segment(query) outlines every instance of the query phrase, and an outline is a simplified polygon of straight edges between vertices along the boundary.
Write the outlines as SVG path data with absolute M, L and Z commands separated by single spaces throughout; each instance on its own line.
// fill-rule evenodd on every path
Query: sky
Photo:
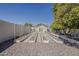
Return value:
M 35 25 L 37 24 L 41 24 L 39 23 L 50 25 L 51 24 L 53 20 L 52 9 L 53 5 L 51 4 L 33 4 L 27 3 L 21 4 L 23 3 L 19 4 L 20 3 L 14 4 L 10 4 L 6 3 L 8 4 L 0 4 L 0 20 L 4 20 L 12 23 L 18 24 L 31 23 Z

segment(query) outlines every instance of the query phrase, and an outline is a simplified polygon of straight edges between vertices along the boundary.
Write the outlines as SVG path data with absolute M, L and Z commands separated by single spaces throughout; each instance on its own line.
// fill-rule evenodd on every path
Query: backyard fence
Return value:
M 31 28 L 29 27 L 23 26 L 25 25 L 15 24 L 11 23 L 0 20 L 0 43 L 8 40 L 16 37 L 19 36 L 26 34 L 30 32 Z

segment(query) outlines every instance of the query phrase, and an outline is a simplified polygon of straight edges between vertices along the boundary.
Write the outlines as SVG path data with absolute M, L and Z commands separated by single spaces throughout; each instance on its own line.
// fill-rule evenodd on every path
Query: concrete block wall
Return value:
M 20 36 L 29 32 L 30 28 L 26 27 L 23 25 L 15 24 L 7 22 L 0 20 L 0 43 L 13 38 L 17 36 Z

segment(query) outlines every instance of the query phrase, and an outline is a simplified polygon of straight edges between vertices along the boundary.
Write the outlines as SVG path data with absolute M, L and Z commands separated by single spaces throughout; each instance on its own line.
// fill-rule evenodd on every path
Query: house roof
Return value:
M 47 25 L 43 24 L 38 24 L 35 26 L 39 27 L 37 26 L 42 26 L 42 25 L 46 27 L 49 27 Z

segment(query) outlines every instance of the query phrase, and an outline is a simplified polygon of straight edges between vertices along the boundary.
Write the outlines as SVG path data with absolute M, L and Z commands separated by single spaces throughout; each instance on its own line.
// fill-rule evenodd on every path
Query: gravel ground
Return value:
M 38 33 L 38 35 L 36 34 L 28 35 L 30 36 L 26 39 L 19 38 L 22 40 L 24 41 L 22 42 L 12 44 L 14 45 L 7 44 L 3 46 L 5 46 L 10 45 L 6 48 L 8 49 L 2 49 L 4 50 L 0 55 L 7 56 L 79 56 L 79 49 L 76 49 L 78 48 L 68 46 L 62 43 L 58 43 L 58 41 L 55 41 L 59 39 L 53 37 L 52 35 L 52 37 L 47 33 Z M 33 39 L 33 42 L 28 42 L 31 41 L 32 41 Z M 47 43 L 43 42 L 46 41 L 47 41 Z M 44 35 L 44 39 L 43 37 Z
M 6 55 L 9 56 L 79 56 L 79 49 L 75 48 L 76 47 L 71 47 L 63 44 L 59 44 L 54 42 L 52 43 L 40 43 L 42 42 L 38 43 L 39 42 L 34 43 L 30 43 L 26 42 L 28 43 L 23 42 L 21 43 L 16 43 L 14 44 L 10 47 L 1 53 Z

